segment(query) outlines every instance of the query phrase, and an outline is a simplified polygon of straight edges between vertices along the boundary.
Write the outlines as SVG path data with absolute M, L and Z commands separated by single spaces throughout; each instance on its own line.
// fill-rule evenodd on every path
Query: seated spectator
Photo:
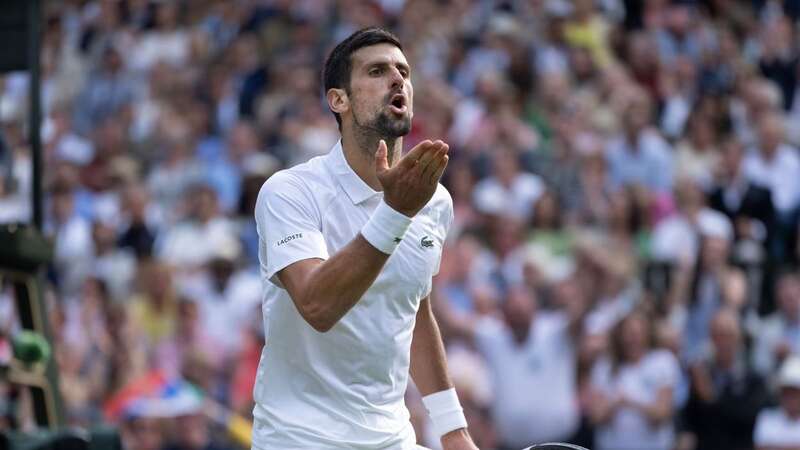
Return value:
M 672 177 L 673 157 L 672 150 L 669 145 L 652 125 L 653 108 L 652 101 L 643 90 L 631 95 L 624 109 L 622 120 L 622 133 L 610 140 L 606 152 L 611 178 L 616 187 L 635 185 L 643 186 L 653 193 L 669 193 L 673 183 Z
M 158 262 L 142 262 L 137 270 L 138 288 L 135 294 L 128 300 L 127 305 L 133 327 L 144 336 L 150 346 L 155 346 L 164 341 L 172 338 L 175 334 L 178 314 L 178 303 L 173 280 L 172 270 L 165 264 Z
M 793 356 L 784 362 L 779 373 L 780 399 L 780 406 L 776 408 L 763 409 L 758 415 L 753 439 L 757 450 L 786 450 L 800 448 L 800 357 Z
M 596 363 L 591 372 L 591 383 L 593 394 L 591 417 L 596 427 L 594 450 L 671 450 L 676 437 L 672 420 L 674 412 L 673 394 L 680 375 L 678 363 L 675 357 L 667 350 L 652 348 L 653 329 L 650 319 L 641 312 L 633 312 L 618 324 L 610 338 L 610 354 Z
M 699 233 L 704 230 L 713 230 L 718 233 L 732 236 L 732 231 L 730 223 L 724 215 L 706 206 L 705 196 L 700 186 L 696 181 L 689 179 L 680 179 L 677 183 L 674 194 L 676 209 L 674 213 L 659 222 L 654 228 L 652 238 L 652 257 L 657 260 L 678 263 L 694 260 L 699 251 Z
M 180 415 L 174 418 L 174 426 L 170 428 L 175 432 L 170 444 L 164 450 L 228 450 L 229 447 L 215 443 L 211 433 L 209 421 L 202 411 L 191 411 L 186 414 Z
M 164 234 L 162 240 L 156 242 L 157 255 L 165 261 L 177 266 L 188 269 L 196 269 L 211 261 L 215 254 L 220 251 L 227 251 L 234 247 L 238 250 L 239 244 L 233 221 L 220 211 L 217 194 L 212 188 L 204 184 L 200 184 L 188 189 L 184 194 L 189 210 L 185 220 L 177 224 Z
M 514 218 L 518 220 L 526 220 L 531 216 L 535 202 L 544 191 L 544 184 L 538 176 L 522 171 L 519 166 L 518 155 L 512 149 L 503 148 L 496 151 L 492 160 L 492 175 L 477 183 L 473 195 L 474 202 L 477 210 L 485 214 Z
M 718 140 L 713 127 L 714 123 L 706 117 L 699 113 L 695 113 L 687 122 L 688 131 L 687 136 L 676 145 L 676 162 L 675 169 L 676 173 L 699 181 L 702 186 L 708 187 L 713 180 L 714 171 L 719 164 L 720 155 L 716 147 Z
M 752 434 L 758 412 L 765 405 L 768 395 L 764 379 L 749 367 L 743 348 L 741 325 L 736 311 L 726 308 L 717 312 L 711 323 L 711 339 L 713 343 L 709 353 L 701 360 L 690 366 L 691 384 L 689 399 L 684 412 L 688 429 L 696 436 L 698 449 L 753 450 Z
M 774 205 L 780 218 L 788 221 L 788 216 L 800 205 L 800 179 L 797 175 L 800 171 L 800 156 L 797 149 L 786 142 L 784 116 L 777 112 L 772 112 L 760 117 L 758 124 L 758 145 L 750 150 L 743 160 L 743 173 L 749 181 L 770 188 Z

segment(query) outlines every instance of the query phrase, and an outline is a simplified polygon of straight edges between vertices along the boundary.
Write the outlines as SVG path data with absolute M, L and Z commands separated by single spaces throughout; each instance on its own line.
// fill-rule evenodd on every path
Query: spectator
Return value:
M 766 245 L 773 229 L 774 211 L 770 190 L 748 180 L 742 172 L 743 147 L 735 138 L 728 138 L 723 145 L 722 156 L 717 183 L 709 195 L 709 206 L 714 209 L 725 214 L 734 226 L 735 234 L 737 242 L 747 240 L 759 242 Z
M 138 285 L 137 292 L 127 301 L 133 327 L 144 335 L 149 345 L 154 346 L 161 342 L 174 336 L 177 320 L 177 301 L 172 272 L 168 265 L 155 261 L 145 261 L 140 263 L 137 271 Z
M 518 156 L 512 149 L 504 148 L 496 151 L 492 160 L 492 175 L 477 183 L 474 192 L 474 202 L 477 210 L 481 213 L 513 218 L 519 220 L 526 220 L 531 216 L 535 202 L 544 191 L 544 185 L 538 176 L 520 170 Z
M 690 367 L 691 383 L 689 400 L 684 413 L 688 429 L 696 436 L 698 449 L 753 450 L 752 438 L 756 417 L 759 411 L 766 403 L 768 396 L 765 380 L 751 369 L 746 358 L 741 327 L 737 311 L 725 308 L 717 312 L 710 325 L 712 345 L 708 354 Z
M 167 445 L 163 450 L 227 450 L 229 447 L 222 446 L 214 442 L 210 433 L 208 420 L 202 411 L 192 411 L 174 418 L 174 427 L 172 427 L 174 434 L 173 442 Z
M 779 373 L 778 382 L 780 390 L 780 406 L 776 408 L 768 408 L 761 411 L 758 416 L 753 439 L 757 450 L 787 449 L 800 447 L 800 358 L 794 356 L 789 358 L 783 363 Z
M 796 175 L 800 170 L 800 156 L 796 148 L 786 143 L 785 138 L 784 117 L 779 113 L 773 112 L 758 118 L 758 145 L 749 151 L 743 162 L 743 172 L 749 181 L 770 188 L 775 208 L 783 222 L 787 219 L 787 215 L 791 214 L 800 202 L 800 180 Z
M 164 441 L 162 429 L 162 425 L 159 419 L 150 417 L 129 417 L 123 423 L 120 432 L 123 444 L 123 448 L 131 450 L 161 450 Z
M 75 209 L 75 201 L 73 192 L 66 187 L 57 186 L 52 199 L 52 221 L 49 225 L 50 233 L 55 237 L 54 260 L 54 265 L 59 275 L 60 291 L 67 296 L 75 293 L 89 273 L 93 248 L 91 233 L 91 224 L 84 218 L 78 215 Z
M 634 312 L 620 322 L 614 330 L 610 339 L 611 355 L 598 361 L 592 370 L 591 383 L 594 392 L 591 416 L 596 428 L 594 449 L 601 450 L 650 449 L 654 450 L 671 449 L 675 441 L 674 427 L 672 422 L 673 410 L 673 396 L 679 375 L 679 367 L 676 359 L 669 351 L 652 348 L 653 331 L 650 319 L 640 312 Z
M 687 124 L 688 130 L 686 138 L 676 145 L 676 160 L 675 169 L 676 173 L 694 180 L 705 188 L 709 188 L 714 179 L 715 171 L 719 166 L 720 152 L 716 146 L 719 141 L 717 137 L 711 120 L 698 112 L 694 116 L 689 118 Z
M 568 440 L 577 430 L 579 419 L 575 366 L 576 353 L 574 340 L 581 327 L 585 305 L 570 305 L 568 309 L 552 312 L 539 310 L 538 301 L 532 291 L 519 286 L 509 288 L 501 306 L 503 320 L 488 316 L 480 318 L 462 315 L 447 310 L 447 305 L 442 305 L 441 320 L 450 330 L 473 339 L 478 350 L 487 362 L 493 385 L 493 401 L 491 407 L 502 449 L 516 449 L 533 442 Z
M 753 354 L 753 364 L 762 376 L 769 376 L 774 373 L 786 358 L 791 355 L 800 355 L 800 276 L 795 272 L 788 271 L 778 276 L 776 293 L 778 310 L 769 317 L 764 320 L 756 337 Z
M 189 209 L 184 220 L 162 235 L 164 240 L 156 243 L 157 254 L 166 261 L 184 267 L 196 269 L 210 261 L 215 254 L 237 252 L 240 246 L 233 222 L 220 211 L 217 194 L 213 189 L 206 185 L 194 185 L 183 194 Z
M 131 74 L 125 71 L 120 50 L 109 44 L 102 53 L 102 66 L 93 74 L 87 80 L 83 90 L 77 99 L 75 106 L 75 126 L 84 135 L 93 129 L 94 125 L 101 122 L 105 118 L 110 117 L 135 100 L 135 82 Z
M 672 150 L 666 142 L 652 126 L 652 101 L 645 92 L 636 91 L 630 94 L 623 112 L 623 129 L 621 133 L 610 140 L 606 152 L 612 182 L 617 186 L 640 186 L 645 187 L 654 194 L 664 194 L 672 188 Z

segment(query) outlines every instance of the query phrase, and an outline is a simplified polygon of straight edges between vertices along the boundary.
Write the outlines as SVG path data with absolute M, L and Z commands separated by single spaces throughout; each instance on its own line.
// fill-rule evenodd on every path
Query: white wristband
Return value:
M 457 396 L 455 388 L 450 389 L 434 393 L 423 397 L 422 400 L 433 423 L 434 433 L 440 437 L 449 432 L 458 429 L 467 427 L 467 423 L 461 406 Z
M 383 201 L 381 201 L 366 224 L 364 226 L 361 231 L 362 236 L 374 247 L 384 253 L 391 254 L 401 241 L 412 222 L 411 218 L 395 210 Z

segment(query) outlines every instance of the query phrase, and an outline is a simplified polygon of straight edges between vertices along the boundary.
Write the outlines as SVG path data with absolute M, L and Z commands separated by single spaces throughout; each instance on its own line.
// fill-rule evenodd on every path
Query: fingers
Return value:
M 449 160 L 449 156 L 445 154 L 442 157 L 435 171 L 431 173 L 430 180 L 430 184 L 436 184 L 440 180 L 447 165 Z
M 375 165 L 376 173 L 380 174 L 388 170 L 389 170 L 388 160 L 387 156 L 388 152 L 387 146 L 384 140 L 380 140 L 378 148 L 375 155 Z
M 442 157 L 446 156 L 450 146 L 441 141 L 437 141 L 433 143 L 435 151 L 426 153 L 420 160 L 419 166 L 421 171 L 420 175 L 422 179 L 427 181 L 433 173 L 435 173 L 442 161 Z
M 405 169 L 409 170 L 419 166 L 422 157 L 433 150 L 434 143 L 429 140 L 426 140 L 419 143 L 402 158 L 401 163 Z

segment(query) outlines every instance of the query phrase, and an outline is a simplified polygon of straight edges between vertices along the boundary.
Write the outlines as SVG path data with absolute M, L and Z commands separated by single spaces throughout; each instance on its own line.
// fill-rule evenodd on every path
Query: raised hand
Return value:
M 412 217 L 427 204 L 435 192 L 439 181 L 447 165 L 449 145 L 440 140 L 433 142 L 426 140 L 417 145 L 403 157 L 393 167 L 389 167 L 387 156 L 388 151 L 385 141 L 381 140 L 375 157 L 376 173 L 384 193 L 384 200 L 389 206 L 408 217 Z

